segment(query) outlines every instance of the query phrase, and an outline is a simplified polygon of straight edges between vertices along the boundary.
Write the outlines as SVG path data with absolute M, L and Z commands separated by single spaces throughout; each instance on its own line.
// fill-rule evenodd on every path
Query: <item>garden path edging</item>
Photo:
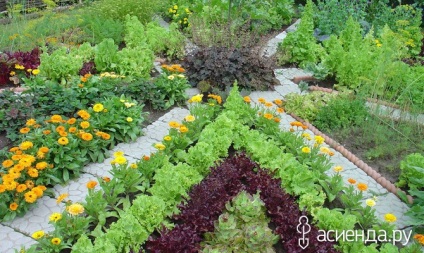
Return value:
M 298 121 L 305 125 L 311 131 L 316 135 L 322 136 L 327 144 L 340 153 L 359 168 L 359 169 L 363 170 L 366 174 L 372 178 L 383 187 L 392 193 L 399 197 L 399 192 L 406 194 L 405 192 L 398 188 L 374 169 L 367 164 L 337 142 L 328 136 L 323 133 L 311 124 L 305 121 L 301 118 L 293 113 L 288 114 Z M 411 204 L 413 203 L 413 199 L 411 195 L 407 195 L 408 202 Z

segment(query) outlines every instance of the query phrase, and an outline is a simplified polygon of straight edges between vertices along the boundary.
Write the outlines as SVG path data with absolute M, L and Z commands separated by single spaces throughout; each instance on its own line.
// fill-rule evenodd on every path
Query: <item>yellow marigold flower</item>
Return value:
M 273 101 L 276 105 L 281 106 L 283 104 L 282 100 L 278 99 L 276 99 Z
M 98 103 L 93 106 L 93 111 L 95 112 L 99 112 L 103 111 L 104 107 L 102 104 Z
M 2 193 L 6 191 L 6 189 L 5 185 L 1 184 L 0 185 L 0 193 Z
M 2 163 L 2 165 L 4 168 L 8 168 L 14 165 L 14 164 L 13 160 L 7 159 L 8 160 L 4 160 Z
M 18 185 L 19 184 L 15 181 L 14 181 L 6 180 L 8 181 L 4 181 L 3 184 L 7 190 L 11 191 L 15 190 Z
M 20 184 L 16 187 L 16 191 L 19 193 L 21 193 L 25 191 L 26 189 L 27 191 L 28 186 L 27 188 L 26 184 Z
M 61 239 L 56 237 L 51 239 L 51 243 L 55 245 L 59 245 L 61 243 Z
M 11 203 L 9 206 L 10 210 L 15 211 L 16 211 L 19 205 L 15 202 Z
M 188 132 L 188 128 L 186 126 L 182 125 L 181 125 L 179 129 L 179 130 L 181 133 L 185 133 Z
M 35 178 L 39 177 L 38 176 L 38 170 L 37 170 L 33 168 L 29 168 L 27 171 L 27 173 L 30 177 Z
M 124 156 L 124 152 L 122 151 L 117 151 L 115 152 L 114 152 L 113 156 L 115 157 Z
M 26 68 L 24 66 L 19 64 L 15 64 L 15 69 L 19 69 L 22 70 Z
M 43 161 L 36 164 L 36 169 L 41 170 L 45 169 L 48 165 L 47 162 Z
M 86 141 L 90 141 L 94 138 L 93 137 L 91 133 L 83 133 L 81 136 L 82 139 Z
M 282 120 L 279 118 L 275 117 L 274 120 L 274 122 L 278 123 Z
M 320 147 L 320 152 L 327 154 L 331 151 L 330 150 L 328 147 Z
M 266 102 L 264 105 L 267 107 L 271 107 L 274 105 L 270 102 Z
M 90 117 L 90 115 L 87 111 L 83 110 L 79 110 L 77 113 L 77 115 L 84 119 L 84 120 L 88 120 Z
M 357 187 L 358 189 L 358 190 L 362 191 L 366 191 L 368 188 L 367 184 L 363 183 L 358 183 Z
M 91 181 L 93 180 L 89 181 L 86 185 L 88 189 L 94 189 L 96 187 L 97 183 L 96 181 Z
M 105 140 L 109 140 L 110 139 L 110 135 L 106 133 L 102 133 L 102 136 L 101 137 Z
M 133 120 L 133 118 L 129 117 L 127 117 L 126 120 L 128 122 L 132 122 Z
M 365 202 L 367 206 L 368 206 L 372 207 L 376 205 L 376 204 L 375 200 L 371 199 L 367 199 Z
M 74 216 L 81 214 L 84 212 L 84 208 L 81 204 L 77 203 L 76 203 L 69 205 L 66 209 L 68 213 Z
M 87 82 L 87 78 L 86 77 L 82 77 L 80 78 L 81 82 Z
M 33 143 L 30 141 L 25 141 L 21 143 L 19 147 L 20 147 L 21 150 L 27 150 L 33 147 Z
M 171 141 L 172 139 L 172 137 L 170 136 L 165 136 L 163 139 L 166 141 Z
M 57 199 L 56 198 L 56 203 L 58 203 L 58 204 L 68 197 L 70 195 L 66 193 L 63 194 L 59 195 Z
M 188 101 L 191 103 L 198 103 L 202 102 L 203 96 L 203 94 L 199 94 L 194 96 Z
M 265 113 L 264 116 L 265 118 L 269 120 L 273 119 L 273 115 L 269 113 Z
M 38 150 L 41 152 L 46 153 L 49 151 L 49 148 L 47 147 L 42 147 Z
M 75 123 L 76 122 L 76 118 L 71 118 L 67 120 L 67 124 L 71 125 Z
M 258 102 L 262 104 L 265 104 L 266 102 L 266 100 L 265 99 L 261 97 L 261 98 L 258 99 Z
M 67 137 L 61 137 L 58 139 L 58 143 L 61 145 L 66 145 L 70 142 L 69 141 Z
M 216 100 L 218 104 L 221 104 L 222 103 L 222 99 L 221 96 L 213 94 L 209 94 L 208 97 L 213 99 Z
M 413 238 L 419 242 L 420 244 L 424 245 L 424 235 L 422 234 L 415 234 Z
M 154 147 L 159 150 L 163 150 L 167 147 L 161 143 L 156 143 Z
M 127 161 L 125 157 L 123 156 L 119 156 L 115 158 L 114 161 L 116 163 L 121 164 L 121 165 L 126 163 Z
M 51 133 L 51 131 L 49 130 L 43 130 L 42 134 L 43 133 L 45 135 L 47 135 Z
M 385 222 L 386 221 L 390 223 L 393 223 L 394 222 L 398 219 L 397 218 L 394 214 L 390 213 L 388 213 L 384 215 Z
M 302 135 L 301 136 L 306 139 L 309 140 L 311 140 L 311 137 L 309 133 L 302 133 Z
M 316 143 L 318 144 L 322 144 L 324 141 L 325 140 L 322 136 L 316 135 L 314 138 Z
M 302 123 L 298 121 L 295 121 L 290 123 L 291 126 L 301 127 L 304 125 Z
M 77 128 L 75 127 L 70 127 L 68 131 L 70 132 L 68 133 L 76 133 L 77 132 Z
M 174 75 L 169 75 L 167 78 L 170 80 L 174 80 L 175 76 L 174 78 Z
M 249 103 L 251 102 L 251 98 L 248 96 L 244 96 L 246 97 L 243 97 L 244 102 Z
M 333 169 L 334 171 L 338 173 L 339 172 L 343 171 L 343 167 L 341 166 L 335 166 Z
M 87 121 L 82 121 L 80 124 L 80 126 L 84 129 L 88 128 L 90 125 L 91 124 Z
M 57 127 L 56 128 L 56 132 L 60 133 L 58 132 L 64 132 L 66 130 L 64 126 L 59 126 Z
M 37 75 L 41 72 L 40 71 L 39 69 L 36 69 L 32 70 L 32 72 L 33 75 Z
M 16 74 L 16 72 L 15 71 L 11 71 L 9 74 L 11 75 L 9 76 L 15 76 Z
M 37 199 L 37 195 L 33 192 L 32 191 L 28 191 L 28 192 L 24 194 L 25 200 L 28 203 L 34 203 Z
M 28 71 L 27 72 L 31 73 L 32 71 L 32 69 L 30 68 L 26 70 Z
M 28 189 L 32 189 L 34 186 L 34 182 L 31 180 L 27 180 L 25 181 L 25 185 L 26 185 Z
M 31 191 L 38 197 L 36 198 L 39 198 L 43 196 L 43 191 L 41 187 L 37 186 L 38 187 L 34 187 Z
M 310 153 L 311 151 L 312 150 L 308 147 L 304 147 L 300 150 L 304 153 Z
M 108 177 L 104 177 L 102 178 L 104 182 L 109 182 L 112 180 Z
M 40 238 L 44 237 L 45 233 L 44 231 L 40 230 L 38 231 L 37 231 L 32 234 L 32 238 L 36 240 L 40 239 Z
M 36 120 L 32 118 L 26 121 L 26 126 L 32 126 L 36 124 Z
M 169 126 L 172 128 L 179 128 L 180 126 L 180 124 L 178 122 L 172 121 L 170 123 L 169 121 Z
M 53 123 L 61 123 L 62 121 L 62 117 L 59 115 L 52 115 L 50 121 Z
M 137 164 L 133 163 L 130 165 L 130 168 L 135 169 L 138 167 Z
M 184 117 L 185 121 L 189 122 L 193 122 L 195 120 L 195 116 L 191 115 L 187 115 L 186 117 L 185 115 L 185 119 Z

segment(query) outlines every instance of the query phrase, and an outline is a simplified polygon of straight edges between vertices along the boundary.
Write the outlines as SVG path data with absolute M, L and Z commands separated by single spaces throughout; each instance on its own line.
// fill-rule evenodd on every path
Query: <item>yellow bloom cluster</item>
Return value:
M 125 157 L 124 156 L 124 152 L 120 151 L 118 151 L 114 153 L 114 157 L 116 157 L 111 162 L 112 165 L 117 164 L 118 164 L 122 165 L 127 163 L 127 161 Z
M 221 96 L 212 94 L 209 94 L 208 97 L 213 99 L 217 101 L 218 104 L 221 104 L 222 103 L 222 99 Z
M 203 94 L 199 94 L 194 96 L 187 101 L 190 103 L 198 103 L 202 102 L 203 96 Z

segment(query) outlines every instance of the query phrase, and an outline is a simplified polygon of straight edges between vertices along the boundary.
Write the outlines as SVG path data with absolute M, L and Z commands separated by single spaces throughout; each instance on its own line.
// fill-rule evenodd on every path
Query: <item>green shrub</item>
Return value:
M 94 50 L 95 52 L 94 60 L 96 67 L 96 69 L 100 72 L 114 71 L 116 70 L 119 63 L 118 52 L 118 46 L 114 43 L 113 39 L 104 39 L 102 42 L 97 45 L 96 46 Z
M 397 185 L 401 187 L 407 186 L 413 190 L 423 190 L 424 186 L 424 155 L 417 153 L 408 155 L 405 159 L 403 159 L 400 164 L 401 172 L 398 184 Z
M 344 96 L 340 96 L 332 99 L 324 106 L 320 108 L 316 115 L 316 118 L 313 123 L 318 129 L 326 131 L 348 128 L 355 125 L 359 125 L 365 120 L 368 115 L 368 111 L 364 101 L 353 97 Z
M 83 29 L 87 36 L 86 40 L 94 44 L 98 44 L 105 39 L 109 38 L 113 39 L 115 43 L 119 45 L 123 40 L 124 26 L 122 21 L 109 18 L 105 18 L 98 16 L 92 16 L 87 14 L 84 17 Z
M 174 23 L 171 24 L 168 30 L 162 27 L 155 23 L 151 22 L 146 25 L 145 35 L 148 44 L 155 54 L 164 54 L 170 58 L 183 58 L 185 54 L 184 50 L 185 40 L 185 36 L 178 30 L 178 26 Z

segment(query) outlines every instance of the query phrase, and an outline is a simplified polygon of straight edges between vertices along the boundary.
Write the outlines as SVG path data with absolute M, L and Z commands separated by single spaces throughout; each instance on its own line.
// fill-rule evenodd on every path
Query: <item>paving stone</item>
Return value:
M 197 88 L 191 88 L 187 89 L 185 93 L 186 93 L 187 97 L 191 98 L 193 96 L 201 93 L 199 89 Z
M 264 57 L 270 57 L 274 55 L 277 51 L 277 50 L 279 43 L 283 41 L 283 39 L 277 38 L 272 38 L 272 39 L 268 41 L 267 45 L 263 48 L 262 48 L 261 52 L 261 56 Z
M 284 40 L 287 35 L 287 32 L 285 31 L 281 32 L 283 33 L 278 34 L 275 38 L 279 39 Z
M 31 237 L 15 231 L 15 230 L 7 226 L 1 225 L 0 223 L 0 252 L 3 253 L 13 253 L 16 251 L 13 249 L 18 249 L 22 246 L 27 248 L 36 243 L 36 241 L 31 238 Z
M 85 197 L 88 193 L 88 190 L 86 186 L 87 183 L 92 180 L 97 181 L 97 180 L 96 176 L 91 174 L 84 173 L 82 174 L 81 174 L 79 178 L 72 180 L 66 185 L 64 186 L 60 185 L 56 185 L 53 189 L 56 197 L 60 195 L 65 193 L 69 194 L 68 198 L 67 199 L 72 201 L 73 202 L 83 202 L 85 198 Z
M 276 69 L 275 71 L 276 75 L 281 75 L 288 79 L 292 80 L 293 79 L 296 77 L 311 76 L 313 76 L 313 73 L 307 71 L 302 69 L 296 68 L 284 68 L 282 69 Z

